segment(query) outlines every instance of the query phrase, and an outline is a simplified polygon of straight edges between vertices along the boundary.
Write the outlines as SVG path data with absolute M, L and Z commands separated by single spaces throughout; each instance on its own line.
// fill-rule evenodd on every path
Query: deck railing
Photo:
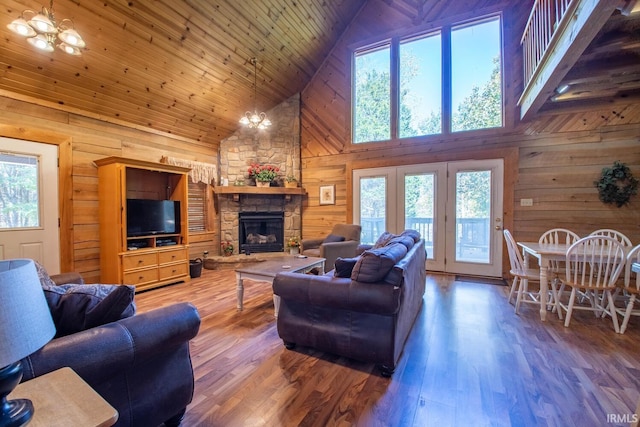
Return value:
M 488 250 L 489 246 L 490 230 L 489 218 L 458 218 L 456 230 L 458 254 L 462 253 L 465 248 L 469 248 L 481 250 Z M 385 230 L 385 218 L 361 218 L 361 225 L 362 229 L 361 240 L 362 243 L 370 244 L 374 243 L 377 239 Z M 433 247 L 434 227 L 433 218 L 406 218 L 406 228 L 419 231 L 421 235 L 424 239 L 427 247 Z
M 574 0 L 536 0 L 534 4 L 522 37 L 521 42 L 523 50 L 523 59 L 524 79 L 525 87 L 528 85 L 543 57 L 556 31 L 562 20 L 566 16 L 570 5 Z

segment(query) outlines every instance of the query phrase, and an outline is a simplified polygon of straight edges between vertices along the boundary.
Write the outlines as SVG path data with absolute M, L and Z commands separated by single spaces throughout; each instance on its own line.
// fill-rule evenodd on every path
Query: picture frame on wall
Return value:
M 335 185 L 325 185 L 319 187 L 319 205 L 335 205 Z

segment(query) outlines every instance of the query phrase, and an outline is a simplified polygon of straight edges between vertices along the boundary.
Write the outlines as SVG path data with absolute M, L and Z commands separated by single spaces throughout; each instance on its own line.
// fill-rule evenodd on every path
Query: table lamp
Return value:
M 25 399 L 7 400 L 7 396 L 19 383 L 22 377 L 21 359 L 33 353 L 50 341 L 55 334 L 55 327 L 39 279 L 34 262 L 29 259 L 0 260 L 0 423 L 0 427 L 21 426 L 27 423 L 33 415 L 34 410 L 31 400 Z

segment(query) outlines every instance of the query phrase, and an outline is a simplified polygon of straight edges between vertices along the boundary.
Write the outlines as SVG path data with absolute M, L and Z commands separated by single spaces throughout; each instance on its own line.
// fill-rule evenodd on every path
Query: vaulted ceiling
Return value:
M 239 117 L 247 110 L 267 111 L 305 88 L 343 33 L 368 0 L 56 0 L 54 6 L 56 19 L 71 18 L 88 45 L 81 56 L 74 57 L 57 50 L 51 53 L 40 52 L 5 27 L 26 9 L 39 10 L 43 5 L 49 7 L 49 0 L 0 0 L 0 95 L 23 99 L 117 123 L 126 123 L 216 145 L 237 130 Z M 542 111 L 553 111 L 586 102 L 606 104 L 640 97 L 640 50 L 638 43 L 639 13 L 628 16 L 615 15 L 563 79 L 571 90 L 560 96 L 548 97 Z M 436 17 L 448 10 L 450 0 L 380 0 L 418 25 L 427 16 Z M 640 0 L 617 0 L 637 10 Z M 257 81 L 255 102 L 253 57 L 257 58 Z M 486 0 L 487 5 L 498 0 Z
M 257 58 L 256 108 L 266 111 L 303 89 L 366 0 L 184 0 L 56 0 L 53 5 L 57 22 L 69 17 L 88 45 L 82 56 L 74 57 L 56 49 L 53 53 L 40 52 L 5 27 L 26 9 L 39 10 L 50 3 L 45 0 L 3 0 L 0 12 L 0 93 L 32 99 L 70 111 L 85 111 L 98 118 L 124 122 L 201 141 L 217 143 L 237 129 L 240 116 L 254 107 L 254 69 L 250 58 Z

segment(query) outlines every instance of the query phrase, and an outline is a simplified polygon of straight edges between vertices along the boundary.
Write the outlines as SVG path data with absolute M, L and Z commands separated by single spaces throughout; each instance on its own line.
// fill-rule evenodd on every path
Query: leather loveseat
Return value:
M 195 307 L 188 303 L 178 303 L 68 335 L 53 339 L 41 349 L 23 360 L 23 382 L 66 366 L 70 367 L 119 412 L 117 426 L 144 426 L 157 427 L 164 422 L 166 426 L 178 426 L 182 420 L 187 406 L 192 400 L 194 388 L 194 378 L 189 349 L 189 340 L 196 336 L 200 323 L 200 317 Z M 74 273 L 50 277 L 56 284 L 69 283 L 82 283 L 82 278 Z
M 385 377 L 392 374 L 401 355 L 405 343 L 422 305 L 426 279 L 425 262 L 426 256 L 424 240 L 414 230 L 407 230 L 400 236 L 388 235 L 380 238 L 373 248 L 352 259 L 337 259 L 336 269 L 320 276 L 288 272 L 278 273 L 273 281 L 273 292 L 281 298 L 277 321 L 277 330 L 286 347 L 290 349 L 297 345 L 306 346 L 358 360 L 378 364 Z

